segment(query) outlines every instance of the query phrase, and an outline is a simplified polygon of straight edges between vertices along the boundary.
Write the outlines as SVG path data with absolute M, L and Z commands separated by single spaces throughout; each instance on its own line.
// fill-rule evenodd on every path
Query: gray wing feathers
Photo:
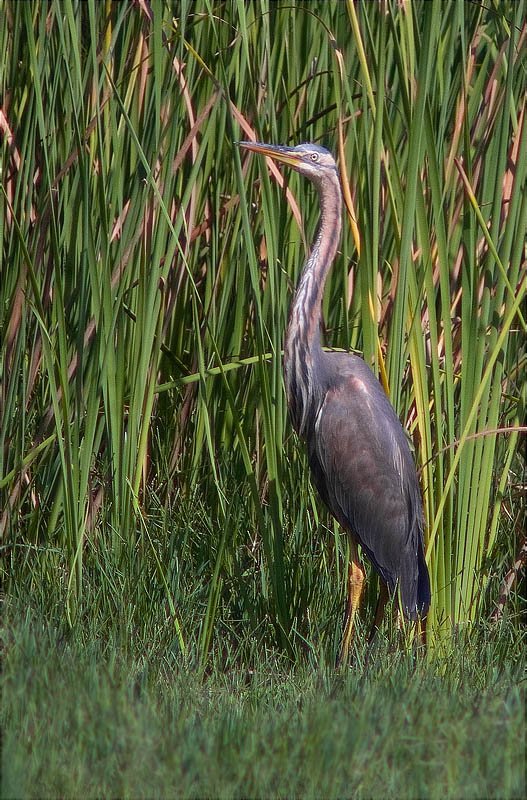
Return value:
M 429 607 L 428 575 L 420 576 L 424 563 L 422 551 L 422 510 L 419 487 L 414 464 L 403 429 L 382 388 L 363 361 L 361 365 L 360 374 L 344 375 L 338 383 L 327 391 L 315 421 L 312 442 L 308 443 L 309 457 L 315 483 L 323 499 L 339 522 L 355 536 L 392 592 L 400 588 L 404 608 L 411 618 Z

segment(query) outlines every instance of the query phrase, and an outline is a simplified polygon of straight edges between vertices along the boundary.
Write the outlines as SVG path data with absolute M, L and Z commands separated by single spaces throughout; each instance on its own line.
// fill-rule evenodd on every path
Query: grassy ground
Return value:
M 485 627 L 510 568 L 519 562 L 525 534 L 526 321 L 527 153 L 527 0 L 492 3 L 217 2 L 135 3 L 0 0 L 0 291 L 0 576 L 7 600 L 3 618 L 3 796 L 511 796 L 524 794 L 524 588 L 506 593 L 501 628 Z M 283 335 L 294 285 L 319 217 L 316 191 L 296 174 L 270 172 L 264 160 L 241 154 L 234 142 L 251 138 L 277 143 L 319 142 L 336 153 L 343 187 L 349 186 L 357 230 L 345 219 L 339 255 L 326 287 L 323 311 L 327 345 L 359 352 L 387 384 L 393 405 L 412 439 L 423 492 L 433 600 L 429 628 L 433 654 L 425 665 L 381 642 L 368 661 L 360 644 L 349 672 L 334 674 L 350 544 L 323 509 L 309 481 L 305 451 L 288 424 L 282 374 Z M 375 606 L 375 581 L 369 580 L 361 623 L 365 631 Z
M 525 795 L 525 698 L 522 686 L 525 667 L 525 639 L 513 634 L 509 621 L 498 630 L 478 629 L 452 643 L 449 652 L 426 663 L 402 652 L 392 652 L 382 638 L 366 662 L 364 649 L 359 646 L 352 667 L 337 675 L 321 651 L 292 663 L 272 650 L 259 653 L 251 670 L 235 657 L 229 667 L 220 649 L 212 656 L 210 673 L 201 677 L 188 658 L 166 650 L 164 657 L 130 643 L 126 653 L 116 625 L 111 636 L 97 638 L 94 631 L 61 631 L 34 613 L 12 605 L 4 614 L 3 711 L 3 797 L 109 796 L 130 797 L 174 796 L 447 797 L 520 797 Z

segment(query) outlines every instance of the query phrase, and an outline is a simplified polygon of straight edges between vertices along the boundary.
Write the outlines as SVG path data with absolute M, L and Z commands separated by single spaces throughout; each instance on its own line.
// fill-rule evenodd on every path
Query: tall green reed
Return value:
M 304 454 L 288 427 L 281 375 L 281 349 L 290 295 L 319 215 L 314 189 L 295 175 L 283 175 L 238 154 L 233 141 L 253 137 L 273 142 L 318 141 L 336 152 L 339 129 L 342 133 L 341 171 L 351 184 L 360 240 L 359 253 L 351 226 L 345 226 L 340 258 L 329 279 L 324 305 L 328 344 L 358 350 L 385 377 L 391 398 L 413 439 L 424 492 L 429 560 L 434 590 L 432 630 L 472 621 L 485 608 L 493 555 L 503 551 L 500 511 L 525 412 L 525 278 L 527 133 L 525 124 L 526 54 L 525 2 L 502 4 L 498 11 L 461 3 L 385 4 L 185 4 L 172 11 L 161 5 L 48 3 L 16 9 L 8 2 L 2 42 L 2 250 L 0 484 L 4 499 L 1 524 L 12 578 L 25 574 L 65 575 L 67 612 L 72 625 L 81 607 L 85 558 L 99 565 L 104 592 L 114 606 L 130 591 L 137 560 L 152 555 L 182 649 L 186 645 L 174 593 L 176 562 L 161 563 L 147 522 L 154 506 L 175 513 L 174 553 L 188 545 L 209 579 L 199 637 L 200 660 L 204 665 L 220 619 L 240 613 L 256 628 L 267 618 L 280 645 L 293 653 L 298 644 L 320 636 L 332 642 L 346 545 L 335 526 L 325 534 L 327 519 L 308 482 Z M 207 525 L 190 539 L 177 508 L 197 496 L 207 509 Z

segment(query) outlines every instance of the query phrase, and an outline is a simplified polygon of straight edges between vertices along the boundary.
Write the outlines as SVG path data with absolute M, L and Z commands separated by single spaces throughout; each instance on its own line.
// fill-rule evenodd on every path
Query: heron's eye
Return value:
M 310 157 L 312 162 L 318 162 L 319 158 L 318 154 L 316 153 L 312 153 Z

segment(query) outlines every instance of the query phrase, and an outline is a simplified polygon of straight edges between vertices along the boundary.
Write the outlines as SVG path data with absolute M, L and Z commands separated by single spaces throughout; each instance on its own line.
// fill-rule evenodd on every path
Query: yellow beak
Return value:
M 236 144 L 244 149 L 252 151 L 274 159 L 275 160 L 289 165 L 294 167 L 301 163 L 301 156 L 292 148 L 284 146 L 279 146 L 256 142 L 241 141 Z

